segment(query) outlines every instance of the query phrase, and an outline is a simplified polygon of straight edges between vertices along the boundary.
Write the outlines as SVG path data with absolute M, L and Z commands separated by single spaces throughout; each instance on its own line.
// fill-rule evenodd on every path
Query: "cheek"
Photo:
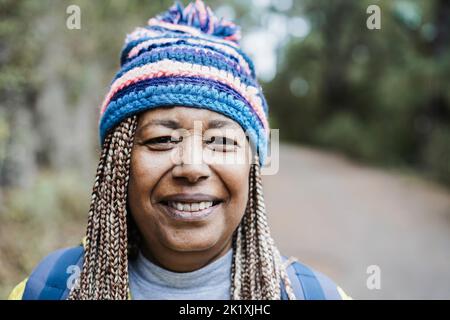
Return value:
M 167 169 L 165 168 L 168 162 L 160 156 L 155 156 L 142 148 L 138 147 L 138 148 L 133 149 L 130 166 L 130 178 L 128 188 L 128 198 L 131 209 L 134 216 L 142 214 L 151 209 L 151 192 L 162 176 Z
M 217 168 L 217 172 L 219 172 L 221 178 L 225 185 L 228 190 L 230 198 L 225 218 L 231 217 L 234 221 L 234 224 L 239 223 L 239 222 L 244 214 L 248 199 L 249 186 L 248 183 L 250 165 L 241 165 L 231 166 L 230 165 Z

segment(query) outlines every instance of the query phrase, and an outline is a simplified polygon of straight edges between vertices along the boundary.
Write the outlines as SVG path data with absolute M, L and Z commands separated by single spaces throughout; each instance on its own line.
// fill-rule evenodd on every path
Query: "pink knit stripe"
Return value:
M 196 54 L 200 53 L 205 56 L 209 54 L 216 54 L 217 52 L 211 49 L 203 47 L 196 47 L 195 50 Z M 160 52 L 167 50 L 167 48 L 165 47 L 158 47 L 154 49 L 153 48 L 152 53 L 157 54 Z M 176 45 L 176 49 L 192 49 L 192 47 L 188 45 L 182 44 Z M 236 64 L 236 66 L 235 70 L 244 73 L 243 68 L 240 64 Z M 228 64 L 235 61 L 233 61 L 228 57 L 224 57 L 224 61 Z
M 140 27 L 136 27 L 135 30 L 126 36 L 125 43 L 126 44 L 130 43 L 129 42 L 141 39 L 145 37 L 158 37 L 164 35 L 160 31 L 152 30 Z
M 241 82 L 239 78 L 230 73 L 213 67 L 164 59 L 154 63 L 135 68 L 127 72 L 113 83 L 102 105 L 100 114 L 103 114 L 112 98 L 117 92 L 130 85 L 142 80 L 170 76 L 175 76 L 198 77 L 217 81 L 227 85 L 244 97 L 255 111 L 267 131 L 269 127 L 263 108 L 261 99 L 258 95 L 259 91 L 256 87 L 248 86 Z
M 200 24 L 203 25 L 205 24 L 207 18 L 207 14 L 203 3 L 199 3 L 198 5 L 196 2 L 196 5 L 199 15 Z
M 210 46 L 215 48 L 238 59 L 240 65 L 242 65 L 246 73 L 250 75 L 251 73 L 250 68 L 246 60 L 237 52 L 231 48 L 227 46 L 216 43 L 213 43 L 206 40 L 202 40 L 188 38 L 183 40 L 190 44 L 198 46 Z M 134 47 L 128 54 L 129 59 L 139 54 L 140 50 L 147 48 L 152 45 L 162 44 L 169 43 L 174 43 L 180 40 L 180 38 L 170 37 L 166 37 L 168 38 L 152 39 L 148 40 L 141 43 Z
M 191 14 L 191 11 L 194 9 L 193 4 L 194 3 L 190 3 L 185 7 L 184 11 L 184 15 L 188 17 L 188 21 L 187 22 L 188 25 L 192 25 L 193 14 Z

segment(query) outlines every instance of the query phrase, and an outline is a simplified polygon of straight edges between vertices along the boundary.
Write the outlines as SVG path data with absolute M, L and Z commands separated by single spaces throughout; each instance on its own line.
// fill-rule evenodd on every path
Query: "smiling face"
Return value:
M 179 271 L 188 271 L 197 269 L 226 253 L 230 247 L 233 233 L 239 224 L 244 214 L 248 198 L 248 181 L 250 166 L 249 146 L 242 129 L 236 122 L 220 114 L 208 110 L 176 106 L 159 108 L 142 113 L 139 117 L 131 158 L 130 177 L 128 188 L 128 201 L 131 213 L 143 237 L 142 252 L 156 263 L 170 270 Z

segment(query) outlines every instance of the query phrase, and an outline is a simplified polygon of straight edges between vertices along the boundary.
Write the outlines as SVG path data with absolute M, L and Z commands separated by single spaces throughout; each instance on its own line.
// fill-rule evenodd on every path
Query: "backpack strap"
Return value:
M 305 300 L 324 300 L 326 299 L 320 283 L 314 273 L 310 268 L 305 265 L 298 262 L 295 262 L 290 265 L 290 268 L 294 270 L 296 276 L 297 282 L 297 286 L 301 286 Z
M 288 265 L 286 270 L 292 286 L 295 295 L 297 299 L 308 300 L 324 300 L 326 299 L 322 289 L 322 287 L 314 272 L 310 268 L 303 264 L 299 262 L 292 259 L 286 259 L 285 263 Z
M 283 256 L 283 261 L 295 295 L 298 300 L 327 300 L 342 299 L 338 292 L 336 284 L 326 276 L 313 270 L 307 266 L 301 263 L 292 257 L 288 259 L 289 258 Z M 282 299 L 288 299 L 284 285 L 282 285 Z
M 23 300 L 60 300 L 65 299 L 69 291 L 67 284 L 67 281 L 70 275 L 68 269 L 70 266 L 77 265 L 81 268 L 84 254 L 84 250 L 82 245 L 70 248 L 58 250 L 45 257 L 32 272 L 26 284 L 22 299 Z

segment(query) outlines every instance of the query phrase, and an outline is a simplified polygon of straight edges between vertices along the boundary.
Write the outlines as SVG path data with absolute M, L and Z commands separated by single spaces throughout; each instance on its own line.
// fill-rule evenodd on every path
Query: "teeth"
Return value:
M 186 203 L 170 201 L 169 200 L 168 205 L 178 210 L 183 211 L 190 211 L 190 212 L 202 210 L 206 209 L 212 206 L 213 205 L 213 201 L 209 201 L 190 203 Z

